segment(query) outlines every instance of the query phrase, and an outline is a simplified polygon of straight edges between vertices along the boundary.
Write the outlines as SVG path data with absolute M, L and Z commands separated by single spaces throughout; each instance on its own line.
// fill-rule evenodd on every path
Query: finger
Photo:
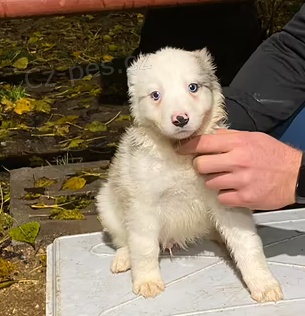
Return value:
M 238 191 L 236 190 L 223 190 L 218 193 L 218 199 L 220 203 L 226 206 L 231 207 L 244 207 L 241 202 L 239 196 Z
M 208 174 L 224 173 L 228 172 L 232 172 L 233 170 L 234 164 L 233 166 L 230 162 L 230 156 L 227 155 L 229 154 L 219 154 L 215 155 L 202 155 L 198 156 L 193 159 L 193 165 L 195 169 L 198 173 L 207 175 Z
M 181 144 L 179 148 L 177 148 L 177 152 L 181 154 L 202 154 L 219 153 L 223 153 L 231 151 L 232 149 L 240 143 L 239 133 L 225 133 L 206 135 L 197 136 L 186 142 Z
M 241 185 L 240 177 L 235 177 L 237 176 L 233 173 L 221 173 L 217 174 L 213 174 L 206 176 L 206 180 L 205 183 L 207 188 L 217 191 L 226 190 L 230 189 L 231 190 L 235 190 L 239 189 L 242 184 Z
M 229 190 L 223 190 L 218 192 L 218 199 L 221 204 L 231 207 L 245 208 L 252 209 L 252 210 L 256 209 L 255 204 L 255 199 L 253 199 L 253 195 L 246 194 L 244 190 L 243 193 L 241 189 L 236 190 L 232 189 L 227 189 Z

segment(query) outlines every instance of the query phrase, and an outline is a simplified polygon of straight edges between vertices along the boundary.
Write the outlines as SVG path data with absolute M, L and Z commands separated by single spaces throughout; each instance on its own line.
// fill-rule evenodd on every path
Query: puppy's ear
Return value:
M 136 80 L 137 82 L 139 75 L 139 70 L 138 72 L 141 62 L 141 61 L 143 58 L 143 54 L 140 53 L 137 57 L 133 58 L 133 59 L 130 63 L 130 64 L 127 68 L 126 72 L 127 76 L 127 79 L 128 93 L 130 97 L 134 97 L 135 93 Z
M 198 60 L 200 65 L 202 69 L 204 69 L 210 73 L 211 75 L 215 73 L 216 69 L 216 65 L 214 63 L 214 59 L 213 57 L 207 48 L 205 47 L 204 49 L 198 50 L 193 51 L 193 53 Z
M 136 71 L 138 67 L 138 64 L 140 56 L 136 57 L 138 58 L 134 58 L 128 67 L 126 71 L 127 77 L 127 84 L 128 88 L 130 88 L 134 85 L 136 76 L 137 75 Z
M 149 54 L 144 54 L 140 53 L 137 57 L 133 59 L 126 71 L 127 77 L 127 84 L 129 92 L 129 94 L 131 97 L 135 96 L 135 88 L 137 84 L 143 82 L 143 77 L 147 76 L 147 74 L 143 71 L 150 69 L 151 69 L 151 65 L 148 64 L 148 62 Z
M 193 53 L 197 59 L 201 70 L 202 70 L 203 74 L 207 76 L 207 82 L 210 89 L 212 93 L 214 101 L 214 107 L 215 111 L 214 116 L 222 119 L 226 116 L 224 110 L 224 97 L 222 93 L 222 88 L 218 79 L 216 75 L 216 65 L 213 57 L 207 48 L 204 48 L 200 50 L 193 51 Z

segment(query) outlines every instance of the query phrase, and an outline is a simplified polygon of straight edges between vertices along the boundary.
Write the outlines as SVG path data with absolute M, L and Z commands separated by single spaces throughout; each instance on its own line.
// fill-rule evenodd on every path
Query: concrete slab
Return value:
M 12 170 L 10 172 L 11 202 L 11 212 L 17 223 L 21 224 L 29 221 L 36 220 L 40 221 L 41 225 L 41 230 L 38 239 L 42 239 L 46 242 L 50 243 L 57 237 L 64 235 L 69 235 L 87 233 L 99 231 L 103 228 L 96 217 L 96 211 L 94 201 L 97 191 L 103 179 L 102 175 L 107 173 L 109 161 L 92 162 L 41 167 L 35 168 L 23 168 Z M 81 210 L 85 216 L 85 220 L 59 220 L 49 219 L 50 212 L 52 207 L 44 209 L 33 209 L 30 205 L 41 203 L 48 205 L 54 204 L 54 198 L 61 196 L 79 196 L 84 194 L 89 200 L 90 204 Z M 62 184 L 70 177 L 83 172 L 101 175 L 101 177 L 91 177 L 84 187 L 78 190 L 61 190 Z M 49 187 L 42 188 L 43 194 L 38 198 L 25 201 L 24 196 L 28 193 L 37 190 L 41 193 L 40 188 L 34 188 L 35 181 L 44 177 L 56 180 L 55 184 Z
M 305 305 L 305 209 L 299 209 L 265 213 L 255 213 L 255 218 L 270 268 L 283 286 L 285 300 L 277 303 L 267 303 L 259 304 L 251 300 L 250 296 L 232 267 L 228 264 L 226 255 L 219 246 L 211 242 L 204 242 L 185 251 L 175 250 L 172 261 L 167 253 L 162 254 L 160 263 L 161 267 L 161 272 L 166 283 L 166 291 L 154 299 L 146 300 L 133 294 L 131 288 L 130 272 L 114 275 L 109 270 L 114 251 L 102 232 L 57 238 L 47 249 L 48 254 L 47 273 L 47 316 L 100 316 L 104 315 L 119 316 L 149 315 L 172 316 L 185 315 L 242 316 L 268 316 L 273 314 L 287 316 L 291 315 L 298 316 L 304 315 Z

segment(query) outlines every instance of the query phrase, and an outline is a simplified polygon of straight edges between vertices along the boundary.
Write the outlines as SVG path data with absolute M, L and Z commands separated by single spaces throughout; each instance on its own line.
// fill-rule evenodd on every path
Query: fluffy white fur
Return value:
M 260 239 L 257 233 L 251 210 L 226 208 L 218 202 L 216 193 L 209 190 L 205 187 L 202 176 L 196 173 L 192 164 L 193 156 L 184 156 L 176 154 L 175 147 L 179 141 L 196 134 L 211 133 L 224 124 L 226 117 L 221 89 L 216 77 L 212 59 L 207 49 L 190 52 L 166 47 L 153 54 L 140 56 L 127 70 L 131 109 L 134 123 L 126 130 L 109 170 L 109 177 L 100 190 L 97 196 L 97 207 L 102 223 L 111 236 L 117 250 L 111 269 L 114 274 L 131 269 L 131 273 L 134 293 L 146 297 L 154 297 L 166 288 L 160 270 L 158 258 L 161 249 L 169 248 L 174 244 L 184 247 L 203 238 L 219 241 L 223 240 L 231 254 L 254 300 L 259 301 L 277 301 L 283 298 L 281 287 L 268 268 Z M 189 114 L 189 123 L 183 127 L 175 126 L 171 120 L 172 114 L 178 111 Z M 198 91 L 190 91 L 188 86 L 193 83 L 198 84 Z M 158 90 L 160 98 L 154 101 L 151 93 Z

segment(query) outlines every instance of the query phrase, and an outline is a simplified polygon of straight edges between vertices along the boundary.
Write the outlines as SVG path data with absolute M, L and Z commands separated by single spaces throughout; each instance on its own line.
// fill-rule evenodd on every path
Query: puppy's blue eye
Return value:
M 156 101 L 160 99 L 161 95 L 159 91 L 154 91 L 151 93 L 151 97 Z
M 198 88 L 198 84 L 194 83 L 190 83 L 192 84 L 189 84 L 189 91 L 193 93 L 197 92 Z

